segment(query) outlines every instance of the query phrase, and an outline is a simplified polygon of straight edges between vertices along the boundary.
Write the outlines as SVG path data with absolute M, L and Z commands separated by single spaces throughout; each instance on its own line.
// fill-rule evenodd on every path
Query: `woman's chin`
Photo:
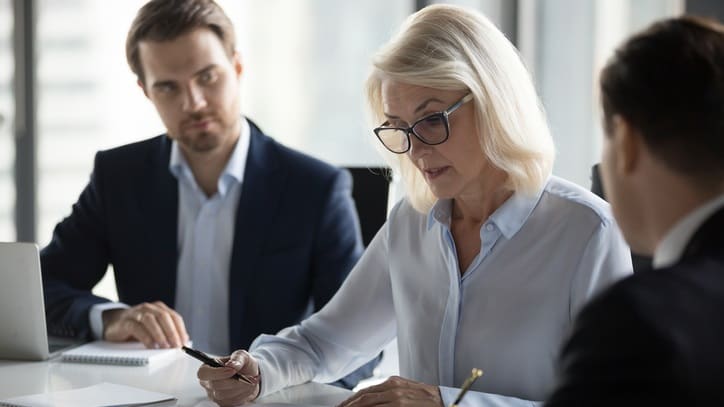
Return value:
M 454 194 L 447 188 L 441 188 L 440 186 L 429 183 L 428 182 L 428 186 L 430 190 L 430 191 L 435 198 L 439 200 L 450 199 L 454 198 Z

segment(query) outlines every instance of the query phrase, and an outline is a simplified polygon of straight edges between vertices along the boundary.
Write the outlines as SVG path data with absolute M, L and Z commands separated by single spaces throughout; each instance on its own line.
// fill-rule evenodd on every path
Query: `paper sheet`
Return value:
M 12 398 L 0 401 L 0 406 L 10 406 L 55 407 L 115 407 L 152 406 L 176 406 L 176 400 L 173 396 L 128 386 L 109 383 L 101 383 L 91 386 L 77 389 L 53 392 Z

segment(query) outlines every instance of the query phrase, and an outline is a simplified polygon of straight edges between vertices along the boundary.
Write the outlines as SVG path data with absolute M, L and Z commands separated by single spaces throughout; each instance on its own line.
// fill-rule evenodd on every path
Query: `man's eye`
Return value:
M 201 74 L 199 78 L 200 82 L 205 84 L 213 82 L 216 78 L 216 75 L 210 71 L 206 71 Z
M 160 84 L 155 87 L 155 88 L 159 93 L 164 94 L 168 94 L 174 92 L 176 88 L 173 84 Z

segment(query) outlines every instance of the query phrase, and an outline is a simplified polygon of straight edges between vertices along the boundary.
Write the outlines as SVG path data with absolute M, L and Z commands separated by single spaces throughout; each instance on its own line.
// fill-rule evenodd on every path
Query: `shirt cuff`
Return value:
M 92 306 L 89 313 L 89 320 L 92 334 L 95 339 L 102 339 L 103 335 L 104 325 L 103 327 L 102 313 L 107 310 L 118 309 L 124 309 L 131 308 L 126 304 L 118 302 L 106 302 L 98 304 Z
M 450 406 L 457 396 L 459 389 L 441 386 L 439 386 L 441 396 L 444 406 Z

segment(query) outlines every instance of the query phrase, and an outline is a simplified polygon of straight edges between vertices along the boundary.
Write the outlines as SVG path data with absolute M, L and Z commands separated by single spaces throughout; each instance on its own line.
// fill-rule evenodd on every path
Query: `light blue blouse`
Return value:
M 451 200 L 438 201 L 427 215 L 418 213 L 404 200 L 394 207 L 387 222 L 376 236 L 339 291 L 325 307 L 299 325 L 285 329 L 275 336 L 262 334 L 252 345 L 251 352 L 259 361 L 262 378 L 262 395 L 310 380 L 326 382 L 342 377 L 374 356 L 396 336 L 398 341 L 400 376 L 439 386 L 446 406 L 453 401 L 460 385 L 475 366 L 485 371 L 461 405 L 531 405 L 530 400 L 543 400 L 552 389 L 556 356 L 576 313 L 592 295 L 632 272 L 630 253 L 606 203 L 585 189 L 553 176 L 541 191 L 532 197 L 517 192 L 486 220 L 480 229 L 481 251 L 461 277 L 455 247 L 450 230 Z

